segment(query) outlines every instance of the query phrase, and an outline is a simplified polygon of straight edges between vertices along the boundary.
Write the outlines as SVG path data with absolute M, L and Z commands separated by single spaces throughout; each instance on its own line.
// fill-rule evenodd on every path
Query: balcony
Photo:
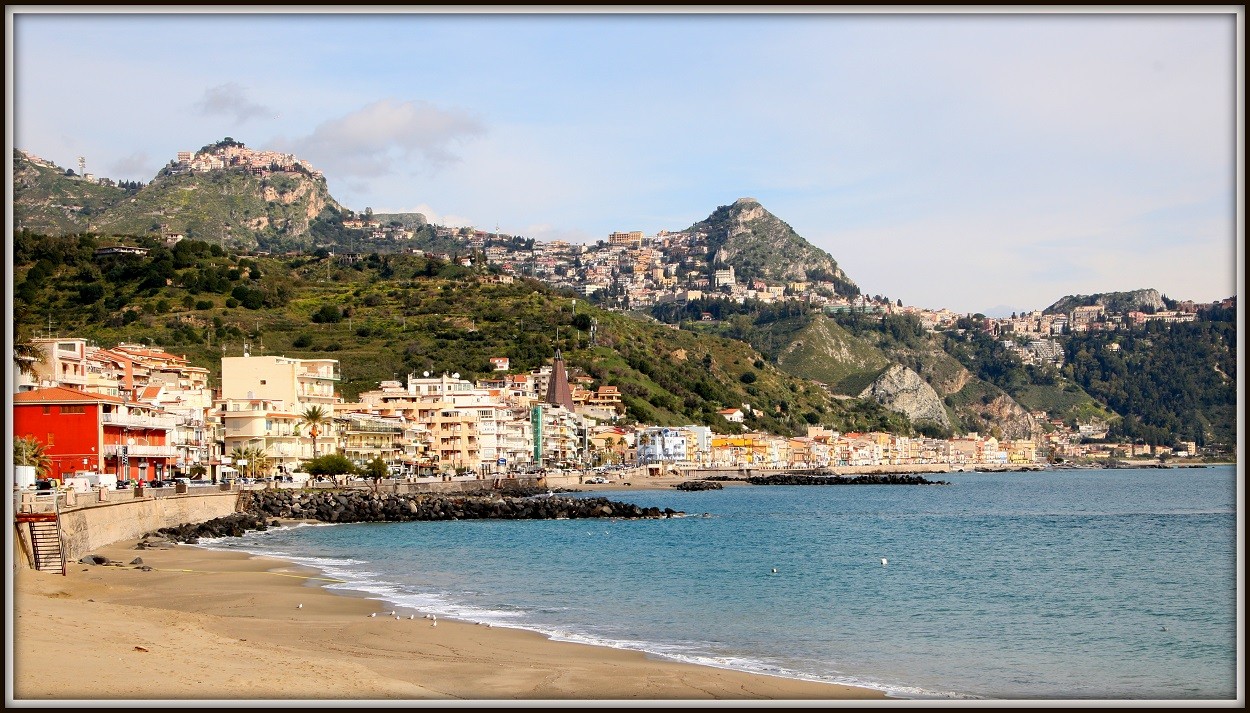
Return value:
M 176 457 L 180 454 L 180 450 L 177 446 L 163 445 L 149 445 L 137 444 L 128 447 L 127 456 L 131 458 L 158 457 Z M 103 446 L 103 456 L 107 458 L 120 457 L 122 445 L 117 444 Z
M 331 380 L 336 381 L 340 380 L 340 372 L 336 369 L 328 369 L 310 370 L 306 369 L 299 372 L 296 377 L 303 379 L 314 379 Z
M 143 428 L 153 428 L 171 430 L 176 427 L 176 418 L 168 416 L 153 416 L 111 413 L 101 413 L 101 422 L 106 425 Z

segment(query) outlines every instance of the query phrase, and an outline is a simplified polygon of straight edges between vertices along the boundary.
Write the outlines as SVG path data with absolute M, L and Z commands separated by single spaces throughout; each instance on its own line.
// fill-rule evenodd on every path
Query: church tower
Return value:
M 553 362 L 551 376 L 548 383 L 548 388 L 544 402 L 548 404 L 562 406 L 572 412 L 574 408 L 570 387 L 568 382 L 566 368 L 559 349 L 557 349 Z

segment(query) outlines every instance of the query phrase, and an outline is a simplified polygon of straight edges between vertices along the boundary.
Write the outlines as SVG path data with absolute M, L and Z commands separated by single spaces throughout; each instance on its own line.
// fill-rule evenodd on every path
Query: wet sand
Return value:
M 19 568 L 12 575 L 12 701 L 210 701 L 214 700 L 401 701 L 459 700 L 464 701 L 701 701 L 885 701 L 884 694 L 876 690 L 751 674 L 660 659 L 637 652 L 553 641 L 537 633 L 440 619 L 431 621 L 420 610 L 396 610 L 397 618 L 380 601 L 324 589 L 322 573 L 284 561 L 182 545 L 159 550 L 136 550 L 130 541 L 95 550 L 122 566 L 70 564 L 68 576 Z M 150 572 L 130 563 L 138 556 Z

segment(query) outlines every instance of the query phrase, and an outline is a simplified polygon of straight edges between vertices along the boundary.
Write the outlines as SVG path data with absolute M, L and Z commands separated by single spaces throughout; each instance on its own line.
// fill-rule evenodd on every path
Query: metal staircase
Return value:
M 30 538 L 34 569 L 42 571 L 59 571 L 63 575 L 67 575 L 67 565 L 59 515 L 59 503 L 53 512 L 36 512 L 16 513 L 17 523 L 26 523 Z

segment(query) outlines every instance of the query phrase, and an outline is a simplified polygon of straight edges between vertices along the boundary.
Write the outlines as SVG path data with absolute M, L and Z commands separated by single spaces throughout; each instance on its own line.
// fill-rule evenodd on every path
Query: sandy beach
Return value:
M 417 610 L 395 611 L 376 600 L 323 589 L 322 573 L 283 561 L 181 545 L 158 550 L 137 550 L 131 540 L 95 550 L 122 566 L 71 564 L 68 576 L 17 568 L 13 580 L 11 702 L 281 700 L 331 701 L 637 701 L 852 701 L 885 700 L 880 691 L 737 672 L 658 659 L 636 652 L 553 641 L 537 633 L 438 619 L 436 623 Z M 130 563 L 138 557 L 149 571 Z

